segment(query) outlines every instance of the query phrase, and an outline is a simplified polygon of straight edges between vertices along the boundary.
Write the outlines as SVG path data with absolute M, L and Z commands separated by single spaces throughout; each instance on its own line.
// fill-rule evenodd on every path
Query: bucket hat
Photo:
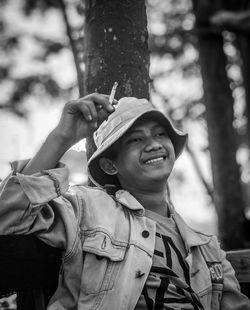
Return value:
M 178 158 L 184 148 L 188 136 L 174 127 L 171 122 L 163 113 L 158 110 L 146 99 L 138 99 L 134 97 L 125 97 L 120 99 L 115 107 L 115 110 L 100 126 L 94 133 L 94 139 L 97 149 L 93 154 L 88 161 L 88 173 L 91 180 L 95 185 L 103 187 L 112 184 L 117 186 L 120 183 L 115 175 L 108 175 L 100 168 L 99 163 L 100 158 L 105 156 L 105 155 L 112 145 L 119 140 L 138 119 L 150 117 L 150 120 L 156 120 L 165 128 L 174 147 L 176 159 Z

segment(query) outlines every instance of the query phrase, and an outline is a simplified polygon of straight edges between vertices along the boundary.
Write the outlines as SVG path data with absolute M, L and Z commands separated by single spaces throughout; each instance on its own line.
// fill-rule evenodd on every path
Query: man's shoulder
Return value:
M 205 232 L 195 228 L 191 228 L 192 230 L 202 238 L 208 238 L 209 240 L 210 241 L 206 244 L 203 245 L 207 246 L 206 245 L 212 246 L 210 245 L 218 247 L 219 245 L 218 237 L 214 234 Z
M 74 184 L 76 185 L 71 185 L 69 189 L 69 191 L 78 192 L 89 193 L 91 195 L 97 193 L 102 193 L 107 195 L 107 194 L 104 188 L 100 187 L 96 187 L 90 186 L 83 184 L 85 185 L 80 185 Z
M 70 195 L 76 195 L 79 199 L 88 200 L 97 200 L 104 201 L 113 200 L 113 197 L 107 193 L 105 189 L 100 187 L 93 187 L 85 185 L 71 185 L 68 191 L 69 196 Z
M 196 233 L 201 236 L 208 237 L 212 238 L 216 236 L 215 235 L 210 233 L 205 232 L 199 229 L 191 227 L 192 230 Z
M 224 256 L 222 255 L 223 253 L 221 250 L 220 243 L 217 236 L 215 234 L 211 234 L 192 228 L 191 228 L 198 237 L 199 239 L 204 240 L 204 241 L 203 245 L 202 242 L 199 246 L 200 249 L 207 261 L 212 260 L 212 261 L 218 259 L 216 260 L 221 261 Z

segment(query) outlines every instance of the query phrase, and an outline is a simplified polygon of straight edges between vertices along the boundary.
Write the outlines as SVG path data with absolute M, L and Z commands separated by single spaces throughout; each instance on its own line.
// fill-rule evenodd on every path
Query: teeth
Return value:
M 165 158 L 162 157 L 158 157 L 160 158 L 150 159 L 152 160 L 148 160 L 144 163 L 149 164 L 161 161 Z

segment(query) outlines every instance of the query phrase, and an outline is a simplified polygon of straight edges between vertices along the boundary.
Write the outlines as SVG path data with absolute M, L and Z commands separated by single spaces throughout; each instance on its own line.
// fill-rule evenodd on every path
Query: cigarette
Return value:
M 118 84 L 117 82 L 114 82 L 111 92 L 109 98 L 109 103 L 112 105 L 115 95 Z

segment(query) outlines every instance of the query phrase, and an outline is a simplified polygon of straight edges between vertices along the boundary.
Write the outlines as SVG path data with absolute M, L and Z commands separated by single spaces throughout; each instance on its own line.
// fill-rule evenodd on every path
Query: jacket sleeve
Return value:
M 68 168 L 64 165 L 60 163 L 56 169 L 41 171 L 32 175 L 23 175 L 21 171 L 29 161 L 19 161 L 12 164 L 13 171 L 10 176 L 5 179 L 1 184 L 0 189 L 0 234 L 6 235 L 15 234 L 35 234 L 47 243 L 53 246 L 62 248 L 69 251 L 74 244 L 77 232 L 77 227 L 79 204 L 76 195 L 68 190 L 69 186 L 68 181 Z
M 224 251 L 220 250 L 221 251 L 222 259 L 222 264 L 224 275 L 224 284 L 221 303 L 221 310 L 250 310 L 250 302 L 248 298 L 244 295 L 242 294 L 240 290 L 240 286 L 237 279 L 236 280 L 235 272 L 232 266 L 228 260 L 226 259 L 226 255 Z

